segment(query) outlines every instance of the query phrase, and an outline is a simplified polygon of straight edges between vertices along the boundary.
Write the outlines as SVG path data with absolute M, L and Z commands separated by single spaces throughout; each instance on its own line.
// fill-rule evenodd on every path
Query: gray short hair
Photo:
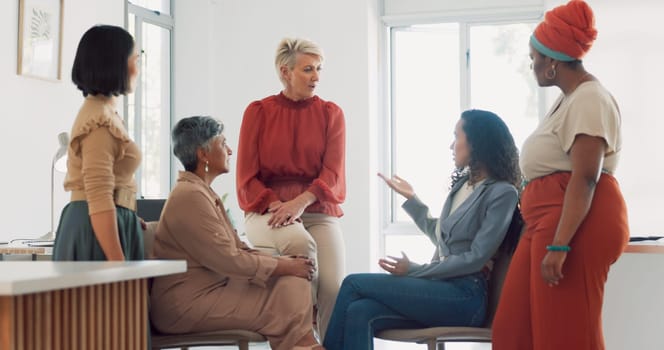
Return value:
M 186 171 L 194 171 L 197 166 L 197 150 L 200 148 L 209 149 L 209 144 L 212 139 L 222 133 L 224 128 L 223 123 L 215 119 L 208 116 L 191 116 L 193 117 L 184 118 L 177 122 L 172 132 L 173 152 L 183 165 Z
M 275 63 L 275 67 L 277 71 L 279 79 L 280 79 L 283 85 L 286 82 L 282 79 L 280 68 L 285 65 L 290 71 L 294 68 L 296 61 L 296 55 L 299 53 L 315 55 L 319 57 L 322 62 L 324 57 L 322 49 L 314 42 L 306 39 L 294 38 L 283 38 L 279 44 L 276 52 Z

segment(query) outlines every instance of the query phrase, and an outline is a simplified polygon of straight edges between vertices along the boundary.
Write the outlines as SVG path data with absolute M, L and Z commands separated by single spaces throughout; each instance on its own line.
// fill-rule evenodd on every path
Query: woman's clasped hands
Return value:
M 285 202 L 279 201 L 275 201 L 269 204 L 267 212 L 272 214 L 268 221 L 268 225 L 273 228 L 277 228 L 290 225 L 297 221 L 301 221 L 300 217 L 301 217 L 307 207 L 311 204 L 316 201 L 317 198 L 311 193 L 305 190 L 305 192 L 293 199 Z
M 272 275 L 279 276 L 294 276 L 307 279 L 307 280 L 311 281 L 316 270 L 314 259 L 304 256 L 296 256 L 279 256 L 277 266 Z

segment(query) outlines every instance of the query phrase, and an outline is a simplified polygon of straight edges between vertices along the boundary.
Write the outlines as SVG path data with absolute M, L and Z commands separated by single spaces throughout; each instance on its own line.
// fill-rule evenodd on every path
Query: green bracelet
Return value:
M 549 245 L 545 247 L 547 251 L 560 251 L 567 252 L 571 251 L 571 247 L 567 245 Z

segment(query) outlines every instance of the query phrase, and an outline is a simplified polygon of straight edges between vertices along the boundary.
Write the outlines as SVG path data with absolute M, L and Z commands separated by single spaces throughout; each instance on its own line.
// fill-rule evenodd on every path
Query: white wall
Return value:
M 62 58 L 62 81 L 53 82 L 24 77 L 16 75 L 18 21 L 18 0 L 0 1 L 0 42 L 5 51 L 0 56 L 0 103 L 4 120 L 0 142 L 2 166 L 0 177 L 3 188 L 0 192 L 0 215 L 2 224 L 0 228 L 0 241 L 21 237 L 37 238 L 50 230 L 50 172 L 51 160 L 58 146 L 57 134 L 62 131 L 69 131 L 82 101 L 82 96 L 72 83 L 70 78 L 72 62 L 78 42 L 84 31 L 93 25 L 101 23 L 107 24 L 124 25 L 124 1 L 90 0 L 68 0 L 64 2 L 64 16 Z M 56 173 L 55 180 L 56 206 L 56 227 L 60 211 L 69 199 L 62 186 L 64 174 Z
M 196 0 L 185 4 L 176 1 L 176 119 L 197 114 L 209 114 L 224 121 L 229 142 L 236 150 L 238 134 L 244 109 L 250 102 L 279 92 L 282 87 L 277 77 L 273 64 L 275 48 L 282 37 L 288 36 L 309 38 L 321 44 L 326 56 L 323 73 L 317 94 L 340 105 L 345 112 L 347 127 L 347 200 L 343 207 L 345 214 L 342 220 L 347 250 L 347 267 L 350 272 L 367 271 L 374 264 L 377 245 L 375 198 L 375 147 L 377 52 L 377 17 L 376 1 L 341 0 L 332 2 L 304 0 L 261 1 L 257 0 L 233 1 Z M 229 205 L 239 222 L 242 216 L 235 197 L 235 171 L 216 179 L 214 187 L 219 194 L 231 193 Z
M 190 0 L 186 1 L 174 1 L 174 18 L 175 22 L 174 51 L 174 89 L 175 101 L 174 119 L 178 120 L 185 116 L 200 115 L 211 115 L 214 96 L 212 71 L 216 60 L 212 52 L 213 38 L 217 36 L 213 31 L 214 14 L 211 10 L 213 1 L 207 0 Z
M 390 16 L 396 16 L 412 14 L 426 15 L 427 13 L 438 12 L 467 12 L 470 10 L 481 10 L 489 8 L 501 10 L 507 8 L 541 7 L 543 0 L 493 0 L 489 2 L 482 0 L 468 0 L 464 1 L 450 0 L 385 0 L 384 14 Z
M 664 339 L 661 335 L 664 318 L 664 304 L 661 298 L 664 292 L 664 279 L 658 277 L 664 275 L 664 254 L 660 253 L 624 253 L 616 263 L 611 268 L 605 288 L 605 297 L 602 312 L 603 331 L 607 350 L 616 350 L 635 349 L 652 350 L 664 348 Z
M 463 1 L 453 0 L 384 0 L 383 19 L 393 25 L 404 25 L 428 23 L 438 23 L 448 21 L 455 21 L 470 16 L 473 20 L 494 18 L 498 15 L 507 14 L 513 19 L 522 16 L 526 18 L 532 18 L 532 12 L 540 12 L 543 7 L 544 0 L 467 0 Z

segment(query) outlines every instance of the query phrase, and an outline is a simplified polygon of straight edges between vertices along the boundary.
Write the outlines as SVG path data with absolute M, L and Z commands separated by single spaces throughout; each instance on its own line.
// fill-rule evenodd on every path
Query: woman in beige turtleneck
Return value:
M 82 37 L 77 50 L 72 71 L 72 80 L 83 93 L 85 99 L 71 130 L 71 139 L 68 149 L 68 168 L 64 186 L 67 191 L 71 191 L 71 201 L 63 210 L 58 228 L 53 255 L 53 260 L 138 260 L 143 258 L 143 245 L 140 221 L 135 212 L 136 187 L 134 174 L 140 163 L 141 157 L 140 150 L 130 138 L 121 118 L 117 113 L 117 97 L 131 92 L 139 73 L 138 60 L 139 56 L 131 34 L 118 26 L 98 25 L 89 29 Z

